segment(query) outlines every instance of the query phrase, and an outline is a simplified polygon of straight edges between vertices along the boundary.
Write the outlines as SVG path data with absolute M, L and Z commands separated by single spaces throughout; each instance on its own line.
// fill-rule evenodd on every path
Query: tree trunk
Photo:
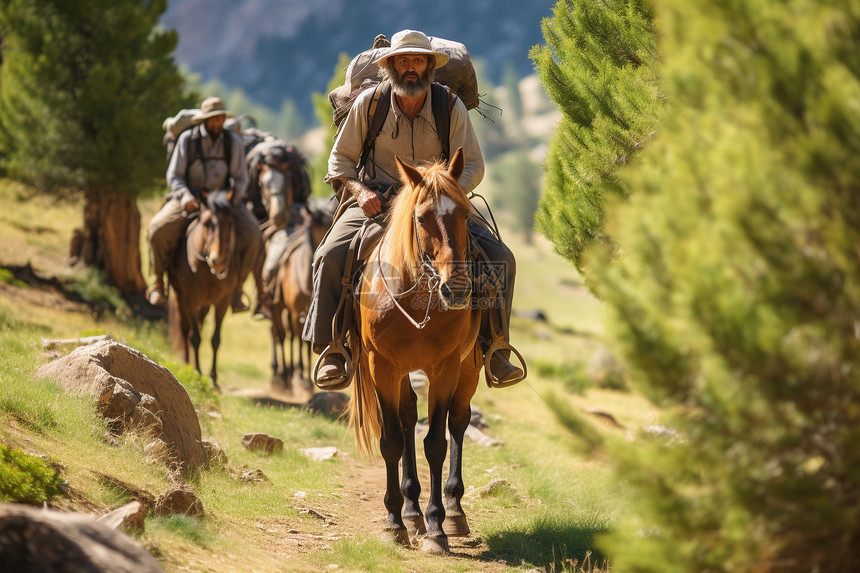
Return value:
M 71 238 L 70 252 L 86 265 L 103 270 L 111 284 L 123 295 L 142 294 L 146 286 L 141 270 L 140 249 L 140 214 L 135 200 L 120 193 L 110 193 L 90 191 L 85 193 L 84 218 L 84 229 Z

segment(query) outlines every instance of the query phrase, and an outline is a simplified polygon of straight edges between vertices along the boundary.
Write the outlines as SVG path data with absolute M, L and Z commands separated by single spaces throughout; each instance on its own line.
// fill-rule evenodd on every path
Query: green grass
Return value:
M 364 539 L 358 540 L 347 539 L 336 542 L 331 550 L 319 554 L 313 559 L 323 568 L 330 564 L 338 565 L 338 570 L 375 572 L 384 573 L 397 573 L 409 571 L 402 562 L 401 550 L 377 540 L 371 539 Z
M 551 570 L 564 570 L 575 560 L 582 563 L 588 556 L 601 561 L 606 559 L 593 549 L 595 538 L 608 529 L 608 522 L 599 516 L 585 516 L 572 519 L 570 515 L 560 513 L 549 513 L 532 518 L 512 519 L 510 523 L 484 533 L 486 539 L 491 550 L 504 558 L 519 559 L 526 565 Z
M 204 521 L 197 518 L 181 515 L 173 515 L 168 517 L 152 517 L 146 520 L 146 527 L 152 530 L 154 534 L 162 532 L 175 536 L 199 546 L 206 547 L 212 543 L 216 538 L 216 534 L 207 529 Z

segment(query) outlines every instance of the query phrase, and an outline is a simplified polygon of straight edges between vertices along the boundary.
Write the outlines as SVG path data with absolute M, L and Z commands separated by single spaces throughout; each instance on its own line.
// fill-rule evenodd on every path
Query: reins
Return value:
M 235 230 L 231 222 L 231 228 L 229 234 L 229 243 L 227 249 L 228 256 L 226 258 L 227 262 L 225 268 L 222 272 L 216 273 L 210 264 L 208 259 L 212 241 L 211 235 L 204 243 L 204 250 L 195 249 L 194 256 L 200 261 L 205 263 L 209 268 L 211 273 L 215 275 L 218 280 L 223 280 L 229 276 L 233 254 L 235 247 Z M 202 225 L 198 216 L 196 221 L 198 226 Z
M 377 249 L 377 262 L 383 284 L 397 309 L 419 330 L 426 326 L 430 319 L 429 313 L 432 306 L 433 294 L 441 282 L 441 277 L 433 265 L 428 254 L 423 250 L 417 228 L 417 217 L 413 211 L 413 233 L 422 257 L 421 264 L 422 273 L 410 288 L 399 293 L 392 292 L 385 275 L 380 257 L 381 249 Z M 427 278 L 427 286 L 428 298 L 423 320 L 419 323 L 399 304 L 398 299 L 414 292 L 421 284 L 424 278 Z

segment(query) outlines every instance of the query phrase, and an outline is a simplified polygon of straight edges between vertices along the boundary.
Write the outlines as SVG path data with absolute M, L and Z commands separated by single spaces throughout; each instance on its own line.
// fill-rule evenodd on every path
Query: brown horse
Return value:
M 314 252 L 331 225 L 333 212 L 327 207 L 314 207 L 309 203 L 304 209 L 305 221 L 291 236 L 286 250 L 280 262 L 276 278 L 272 325 L 273 355 L 272 359 L 273 381 L 286 390 L 291 390 L 291 378 L 296 371 L 302 379 L 307 380 L 307 389 L 313 389 L 310 382 L 311 348 L 310 343 L 303 343 L 300 337 L 310 304 L 312 295 L 312 264 Z M 289 367 L 287 367 L 284 346 L 287 331 L 290 333 L 289 351 Z M 298 338 L 298 371 L 294 355 L 295 339 Z M 305 376 L 305 364 L 302 349 L 305 348 L 307 359 L 307 376 Z
M 281 139 L 273 137 L 262 141 L 249 150 L 247 161 L 249 173 L 249 185 L 247 194 L 253 205 L 252 210 L 264 226 L 273 230 L 283 228 L 295 220 L 295 214 L 290 211 L 293 204 L 302 204 L 308 199 L 311 190 L 306 160 L 296 147 Z
M 201 372 L 199 357 L 202 324 L 210 308 L 214 307 L 214 328 L 211 342 L 213 353 L 210 379 L 217 390 L 217 352 L 220 345 L 220 334 L 222 322 L 231 301 L 232 294 L 239 280 L 238 265 L 235 254 L 235 231 L 233 227 L 233 191 L 201 192 L 201 209 L 198 219 L 192 223 L 185 240 L 181 244 L 168 268 L 169 287 L 168 314 L 169 328 L 174 342 L 184 353 L 183 358 L 186 363 L 192 363 L 191 351 L 193 350 L 193 363 L 197 371 Z
M 425 551 L 442 552 L 449 550 L 447 536 L 468 535 L 469 528 L 460 503 L 464 490 L 461 470 L 463 440 L 470 418 L 470 401 L 476 390 L 482 360 L 477 338 L 480 321 L 478 306 L 471 304 L 472 285 L 466 263 L 469 247 L 467 216 L 474 211 L 458 180 L 464 165 L 462 150 L 456 150 L 449 167 L 438 163 L 418 170 L 397 160 L 403 187 L 392 205 L 388 229 L 368 260 L 356 301 L 359 331 L 357 378 L 349 413 L 361 451 L 371 453 L 376 438 L 386 466 L 385 506 L 388 512 L 387 535 L 396 542 L 409 545 L 409 533 L 425 533 L 422 546 Z M 423 370 L 429 379 L 428 402 L 429 431 L 423 443 L 431 475 L 428 505 L 424 516 L 419 506 L 420 485 L 418 481 L 414 432 L 417 419 L 417 398 L 407 375 L 413 370 Z M 450 471 L 443 491 L 442 474 L 446 451 L 446 424 L 450 434 Z M 398 463 L 402 458 L 403 478 L 399 484 Z

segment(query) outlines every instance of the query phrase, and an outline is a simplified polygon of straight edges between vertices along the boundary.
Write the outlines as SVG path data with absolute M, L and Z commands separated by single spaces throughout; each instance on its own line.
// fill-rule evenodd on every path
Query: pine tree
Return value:
M 629 202 L 611 211 L 610 231 L 620 247 L 622 266 L 602 266 L 597 276 L 611 316 L 611 335 L 641 390 L 668 413 L 681 439 L 660 442 L 640 437 L 634 446 L 618 445 L 621 475 L 637 502 L 633 519 L 621 524 L 606 545 L 615 571 L 727 571 L 806 571 L 839 572 L 860 570 L 860 199 L 860 5 L 856 0 L 797 0 L 788 4 L 757 0 L 658 0 L 664 85 L 673 102 L 655 142 L 625 177 L 632 192 Z
M 161 121 L 183 107 L 196 105 L 180 96 L 183 82 L 171 55 L 177 43 L 176 33 L 157 30 L 159 18 L 166 8 L 166 0 L 7 0 L 0 4 L 0 34 L 3 40 L 3 61 L 0 70 L 0 146 L 8 173 L 47 194 L 84 196 L 83 231 L 73 239 L 73 248 L 85 263 L 102 269 L 122 294 L 141 293 L 145 286 L 140 267 L 140 216 L 134 198 L 155 187 L 163 188 L 164 167 Z
M 553 18 L 543 21 L 543 32 L 547 45 L 534 47 L 531 53 L 547 93 L 564 115 L 546 159 L 547 181 L 537 218 L 538 228 L 554 242 L 556 249 L 580 270 L 590 288 L 594 289 L 593 274 L 586 261 L 585 252 L 589 246 L 598 243 L 613 249 L 614 240 L 605 227 L 604 214 L 608 200 L 630 196 L 630 188 L 618 176 L 618 171 L 639 153 L 655 132 L 662 99 L 656 68 L 658 64 L 653 16 L 648 0 L 609 0 L 602 2 L 561 0 L 555 5 Z

